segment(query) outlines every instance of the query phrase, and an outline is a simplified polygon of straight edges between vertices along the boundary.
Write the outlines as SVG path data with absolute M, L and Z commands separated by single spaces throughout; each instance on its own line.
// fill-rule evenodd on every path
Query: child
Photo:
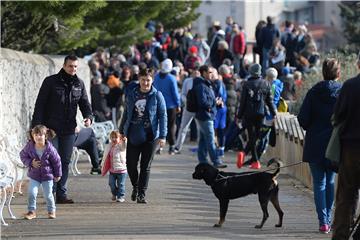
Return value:
M 102 177 L 109 171 L 110 172 L 109 179 L 109 184 L 112 194 L 112 200 L 119 202 L 125 202 L 125 183 L 127 175 L 126 158 L 126 144 L 125 140 L 121 139 L 119 131 L 112 131 L 110 135 L 110 144 L 106 145 L 104 152 L 103 158 Z
M 24 218 L 30 220 L 36 218 L 36 199 L 39 186 L 42 185 L 44 196 L 46 200 L 48 213 L 48 218 L 52 219 L 56 218 L 55 210 L 56 210 L 54 198 L 52 193 L 53 181 L 58 182 L 62 175 L 61 164 L 60 157 L 53 145 L 47 139 L 54 136 L 54 132 L 43 125 L 37 125 L 30 131 L 30 140 L 20 152 L 20 157 L 25 166 L 29 168 L 28 173 L 28 177 L 30 178 L 28 190 L 28 211 L 24 216 Z

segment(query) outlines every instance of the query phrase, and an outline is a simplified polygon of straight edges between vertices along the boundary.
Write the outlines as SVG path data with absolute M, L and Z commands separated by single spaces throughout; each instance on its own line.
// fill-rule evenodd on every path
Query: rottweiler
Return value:
M 280 163 L 281 162 L 274 158 L 269 160 L 267 166 L 269 167 L 269 171 L 252 171 L 239 173 L 231 172 L 226 172 L 220 171 L 209 164 L 205 163 L 201 163 L 196 166 L 195 171 L 192 175 L 193 179 L 203 179 L 207 185 L 211 186 L 213 192 L 218 199 L 220 204 L 220 217 L 219 222 L 214 225 L 214 227 L 221 227 L 224 222 L 228 208 L 229 200 L 230 200 L 246 196 L 250 194 L 258 194 L 258 197 L 263 214 L 262 220 L 260 224 L 255 226 L 255 228 L 262 228 L 269 215 L 267 207 L 270 200 L 278 213 L 279 217 L 279 220 L 275 227 L 281 227 L 284 213 L 280 207 L 278 196 L 279 196 L 279 187 L 276 178 L 280 171 Z M 271 172 L 270 170 L 275 170 Z

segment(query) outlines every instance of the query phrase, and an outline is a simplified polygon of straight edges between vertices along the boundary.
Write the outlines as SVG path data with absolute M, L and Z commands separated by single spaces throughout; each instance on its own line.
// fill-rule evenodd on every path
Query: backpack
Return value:
M 278 112 L 288 112 L 288 105 L 285 99 L 281 97 L 280 97 L 279 101 L 279 105 L 277 109 Z
M 190 112 L 196 112 L 198 111 L 197 100 L 196 93 L 194 87 L 194 85 L 188 92 L 186 96 L 186 110 Z
M 246 112 L 246 116 L 251 119 L 257 119 L 265 116 L 266 112 L 264 98 L 262 90 L 262 89 L 261 85 L 259 88 L 253 89 L 250 88 L 246 89 L 247 99 L 248 99 L 247 103 Z

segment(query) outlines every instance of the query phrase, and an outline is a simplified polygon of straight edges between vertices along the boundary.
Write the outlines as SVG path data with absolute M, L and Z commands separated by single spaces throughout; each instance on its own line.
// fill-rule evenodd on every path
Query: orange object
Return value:
M 238 151 L 237 158 L 237 167 L 240 168 L 243 166 L 245 156 L 245 152 L 241 151 L 239 153 Z

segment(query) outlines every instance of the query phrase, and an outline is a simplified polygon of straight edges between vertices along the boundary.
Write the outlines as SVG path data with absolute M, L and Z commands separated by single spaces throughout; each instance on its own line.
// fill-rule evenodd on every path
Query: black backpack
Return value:
M 197 100 L 196 93 L 194 87 L 194 85 L 188 92 L 186 96 L 186 110 L 190 112 L 196 112 L 198 111 Z
M 246 89 L 247 99 L 247 104 L 245 114 L 248 118 L 253 119 L 258 119 L 264 117 L 266 113 L 266 110 L 264 98 L 264 94 L 262 88 L 262 86 L 259 87 L 255 89 L 248 88 Z

